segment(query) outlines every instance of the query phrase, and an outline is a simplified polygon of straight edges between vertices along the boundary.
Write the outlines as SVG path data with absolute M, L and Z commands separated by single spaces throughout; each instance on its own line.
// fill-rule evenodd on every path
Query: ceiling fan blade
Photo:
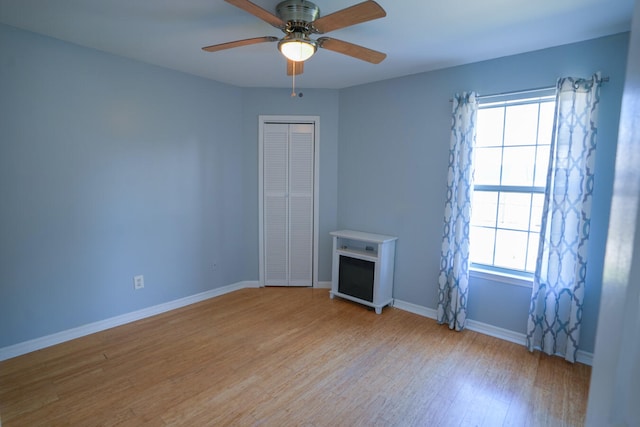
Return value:
M 368 0 L 319 18 L 312 22 L 313 27 L 317 33 L 325 33 L 353 25 L 384 17 L 386 16 L 386 12 L 379 4 L 372 0 Z
M 289 60 L 287 60 L 287 75 L 290 76 L 294 74 L 294 69 L 295 71 L 295 75 L 299 75 L 303 73 L 304 69 L 304 61 L 296 62 Z
M 275 27 L 283 29 L 287 24 L 277 16 L 257 5 L 248 0 L 225 0 L 226 2 L 231 4 L 253 15 Z
M 203 50 L 209 52 L 214 52 L 227 49 L 244 46 L 266 42 L 274 42 L 280 40 L 276 37 L 266 36 L 264 37 L 259 37 L 247 39 L 240 40 L 213 45 L 201 48 Z
M 356 58 L 370 63 L 377 64 L 383 61 L 387 55 L 383 53 L 354 44 L 340 40 L 327 37 L 322 37 L 317 40 L 319 47 Z

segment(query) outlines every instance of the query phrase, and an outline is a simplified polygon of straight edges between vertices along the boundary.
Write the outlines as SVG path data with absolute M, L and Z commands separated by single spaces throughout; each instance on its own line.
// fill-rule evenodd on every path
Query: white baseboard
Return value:
M 467 319 L 466 328 L 470 330 L 507 341 L 526 346 L 526 334 L 509 330 L 478 321 Z M 432 319 L 437 319 L 437 310 L 395 299 L 393 307 Z M 576 361 L 592 367 L 593 359 L 593 353 L 579 350 L 576 356 Z
M 234 285 L 238 285 L 241 287 L 238 289 L 249 288 L 260 288 L 260 282 L 256 280 L 257 281 L 246 281 L 240 282 Z
M 469 319 L 467 319 L 466 325 L 466 329 L 481 333 L 490 336 L 525 346 L 526 344 L 526 335 L 523 333 L 517 332 Z
M 593 357 L 594 357 L 593 353 L 580 350 L 579 349 L 576 355 L 576 361 L 580 363 L 582 363 L 589 366 L 593 366 Z
M 320 289 L 331 289 L 332 284 L 331 281 L 318 281 L 315 287 L 313 288 Z
M 175 300 L 92 323 L 9 346 L 0 349 L 0 361 L 6 360 L 15 357 L 64 342 L 149 317 L 212 298 L 241 289 L 259 287 L 258 281 L 244 281 Z
M 411 303 L 396 299 L 394 299 L 393 307 L 419 315 L 435 320 L 437 317 L 437 311 L 433 309 Z

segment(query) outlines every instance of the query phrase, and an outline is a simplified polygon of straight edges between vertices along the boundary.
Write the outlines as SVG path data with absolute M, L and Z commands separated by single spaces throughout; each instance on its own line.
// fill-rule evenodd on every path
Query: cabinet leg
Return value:
M 375 310 L 376 314 L 381 314 L 382 312 L 382 308 L 380 307 L 376 307 Z
M 330 299 L 334 299 L 334 295 L 331 291 L 330 294 Z

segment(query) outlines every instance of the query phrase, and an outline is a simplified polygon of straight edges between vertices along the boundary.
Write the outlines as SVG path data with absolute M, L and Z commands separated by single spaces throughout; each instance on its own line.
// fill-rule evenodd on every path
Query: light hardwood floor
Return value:
M 239 291 L 2 362 L 0 366 L 0 411 L 3 427 L 20 426 L 94 425 L 151 426 L 177 425 L 194 426 L 214 425 L 255 426 L 578 426 L 584 424 L 590 373 L 590 367 L 527 351 L 524 347 L 470 331 L 453 332 L 431 320 L 393 308 L 385 308 L 381 316 L 363 306 L 340 299 L 330 300 L 326 289 L 264 288 Z

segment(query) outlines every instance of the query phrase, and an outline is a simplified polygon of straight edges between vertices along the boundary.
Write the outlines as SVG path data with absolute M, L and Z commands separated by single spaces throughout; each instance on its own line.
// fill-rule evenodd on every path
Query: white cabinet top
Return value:
M 330 235 L 338 237 L 373 243 L 384 243 L 390 241 L 397 240 L 397 237 L 393 236 L 383 235 L 350 230 L 341 230 L 337 231 L 330 232 Z

